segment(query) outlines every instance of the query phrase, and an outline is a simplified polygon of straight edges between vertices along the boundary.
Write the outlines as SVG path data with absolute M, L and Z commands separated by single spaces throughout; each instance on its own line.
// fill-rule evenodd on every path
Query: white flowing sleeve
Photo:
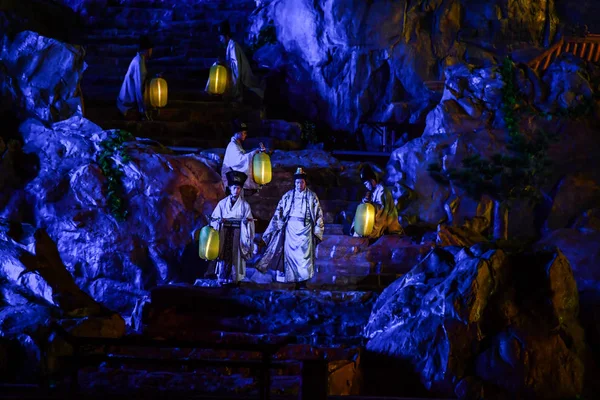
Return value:
M 219 202 L 211 215 L 211 220 L 209 223 L 211 227 L 218 231 L 220 230 L 221 223 L 220 219 L 223 217 L 221 207 L 221 202 Z
M 142 62 L 141 57 L 135 61 L 137 61 L 133 67 L 134 67 L 133 75 L 135 84 L 135 92 L 136 100 L 140 113 L 145 113 L 144 92 L 144 87 L 146 75 L 146 71 L 144 67 L 140 63 Z
M 244 67 L 241 63 L 242 58 L 240 54 L 241 51 L 238 46 L 234 45 L 232 49 L 229 49 L 228 55 L 229 57 L 228 63 L 231 73 L 231 94 L 234 98 L 239 96 L 241 87 L 241 78 L 242 78 L 240 69 Z
M 314 193 L 313 203 L 312 208 L 313 206 L 313 213 L 315 221 L 313 233 L 320 241 L 323 240 L 324 228 L 324 218 L 322 209 L 318 197 Z
M 240 237 L 240 251 L 243 258 L 247 260 L 253 256 L 254 248 L 255 224 L 253 220 L 253 216 L 249 204 L 246 202 L 244 205 L 244 211 L 242 219 Z

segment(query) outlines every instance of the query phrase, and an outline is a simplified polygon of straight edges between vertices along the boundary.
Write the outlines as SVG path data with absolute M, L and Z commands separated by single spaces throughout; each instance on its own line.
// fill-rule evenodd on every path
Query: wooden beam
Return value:
M 551 53 L 547 55 L 544 65 L 542 69 L 542 71 L 545 71 L 548 67 L 549 66 L 552 59 L 552 53 Z
M 584 58 L 585 51 L 587 47 L 588 43 L 584 42 L 585 43 L 582 43 L 581 49 L 579 55 L 579 57 Z
M 594 52 L 597 46 L 597 44 L 595 43 L 590 43 L 590 47 L 589 52 L 587 57 L 587 61 L 591 61 L 593 56 L 594 56 Z

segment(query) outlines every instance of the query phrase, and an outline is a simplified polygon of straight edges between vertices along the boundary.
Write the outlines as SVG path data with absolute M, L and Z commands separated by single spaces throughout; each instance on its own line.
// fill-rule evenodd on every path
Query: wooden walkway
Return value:
M 529 67 L 539 72 L 545 71 L 554 60 L 563 53 L 570 53 L 585 60 L 597 63 L 600 59 L 600 34 L 591 34 L 584 37 L 565 37 L 561 39 L 542 54 L 527 63 Z

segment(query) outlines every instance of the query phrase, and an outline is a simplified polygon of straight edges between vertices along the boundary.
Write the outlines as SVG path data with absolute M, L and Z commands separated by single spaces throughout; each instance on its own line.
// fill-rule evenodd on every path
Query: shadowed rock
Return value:
M 482 254 L 474 249 L 449 247 L 432 251 L 419 265 L 386 289 L 378 299 L 365 330 L 368 350 L 410 362 L 426 387 L 434 392 L 468 398 L 475 394 L 490 398 L 497 396 L 511 397 L 524 395 L 547 399 L 556 399 L 576 396 L 582 393 L 586 374 L 593 375 L 593 365 L 587 357 L 588 349 L 578 317 L 579 305 L 577 287 L 569 262 L 560 251 L 508 257 L 502 250 L 490 250 Z

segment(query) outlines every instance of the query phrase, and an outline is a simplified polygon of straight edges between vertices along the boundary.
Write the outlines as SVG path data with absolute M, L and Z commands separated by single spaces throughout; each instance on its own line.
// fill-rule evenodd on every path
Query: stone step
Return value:
M 325 236 L 334 235 L 343 235 L 343 226 L 344 225 L 340 224 L 330 223 L 332 224 L 326 224 L 325 227 L 324 234 Z
M 192 398 L 206 398 L 207 393 L 218 392 L 218 398 L 231 398 L 223 395 L 229 394 L 237 398 L 257 397 L 258 375 L 254 369 L 236 366 L 235 361 L 257 363 L 261 361 L 259 353 L 228 351 L 197 351 L 186 349 L 177 349 L 171 352 L 161 350 L 147 354 L 141 349 L 128 357 L 159 357 L 150 363 L 140 359 L 137 363 L 113 361 L 115 357 L 96 368 L 86 368 L 79 371 L 80 395 L 89 390 L 96 395 L 100 393 L 113 399 L 115 394 L 122 395 L 129 392 L 137 398 L 150 398 L 162 392 L 168 392 L 171 398 L 189 398 L 180 396 L 186 393 L 193 392 Z M 317 347 L 306 345 L 292 345 L 285 347 L 275 355 L 271 368 L 270 385 L 272 398 L 299 398 L 303 379 L 309 379 L 302 376 L 302 362 L 319 358 L 325 359 L 329 395 L 347 395 L 350 388 L 357 391 L 361 383 L 360 366 L 361 350 L 357 348 L 348 349 Z M 176 364 L 178 359 L 192 360 L 202 356 L 226 362 L 225 366 L 181 368 Z M 152 394 L 143 392 L 151 388 Z
M 352 285 L 356 284 L 363 278 L 369 277 L 376 280 L 380 277 L 393 280 L 409 271 L 423 259 L 435 246 L 435 242 L 415 243 L 410 238 L 397 235 L 385 235 L 375 240 L 354 237 L 346 235 L 336 235 L 328 234 L 323 237 L 322 242 L 317 245 L 315 262 L 317 273 L 314 279 L 317 284 L 335 284 L 334 277 L 352 277 Z M 248 280 L 259 283 L 270 283 L 275 279 L 269 271 L 266 275 L 259 273 L 254 277 L 248 272 Z M 255 257 L 248 265 L 252 267 L 260 257 L 262 253 Z
M 211 51 L 205 48 L 197 48 L 190 46 L 162 46 L 160 51 L 153 53 L 153 57 L 147 64 L 150 70 L 156 64 L 163 64 L 168 63 L 172 64 L 181 63 L 180 66 L 184 67 L 189 65 L 192 60 L 202 61 L 209 58 L 214 63 L 220 53 L 217 51 Z M 86 49 L 86 53 L 85 62 L 90 66 L 98 65 L 107 66 L 117 66 L 125 68 L 130 64 L 135 55 L 135 51 L 131 52 L 129 51 L 117 54 L 104 50 L 102 47 L 98 46 L 91 49 Z
M 295 336 L 311 336 L 341 340 L 360 336 L 369 316 L 377 296 L 370 292 L 346 291 L 317 291 L 309 290 L 291 291 L 287 290 L 191 286 L 187 285 L 168 285 L 155 288 L 151 293 L 150 303 L 145 307 L 143 323 L 148 334 L 182 339 L 208 331 L 218 331 Z
M 215 29 L 212 27 L 207 27 L 207 21 L 201 18 L 201 13 L 196 18 L 190 21 L 182 20 L 173 20 L 171 17 L 165 20 L 160 18 L 146 19 L 138 17 L 134 18 L 128 18 L 122 15 L 108 16 L 94 16 L 89 18 L 87 26 L 96 30 L 103 28 L 138 29 L 152 34 L 152 30 L 166 29 L 164 30 L 191 29 L 198 25 L 201 29 Z M 242 24 L 247 24 L 247 19 L 249 12 L 245 10 L 232 10 L 228 11 L 218 11 L 210 13 L 210 18 L 214 21 L 218 21 L 227 19 L 230 21 L 231 29 L 233 34 L 241 33 Z
M 134 136 L 139 137 L 153 139 L 165 145 L 180 146 L 193 145 L 206 148 L 223 147 L 229 142 L 231 134 L 231 118 L 218 121 L 206 122 L 178 122 L 144 121 L 106 120 L 98 120 L 90 119 L 104 129 L 122 129 L 132 133 Z
M 199 102 L 189 102 L 191 105 L 183 105 L 181 101 L 170 100 L 165 108 L 157 110 L 154 116 L 154 124 L 165 124 L 167 129 L 174 124 L 189 123 L 212 123 L 225 121 L 231 122 L 232 118 L 241 117 L 248 121 L 260 122 L 260 113 L 252 110 L 244 109 L 235 109 L 224 103 L 215 101 L 204 105 Z M 116 108 L 114 100 L 110 99 L 110 102 L 100 107 L 95 105 L 91 105 L 86 104 L 86 117 L 91 120 L 111 122 L 116 119 L 122 119 L 115 112 Z M 113 93 L 112 99 L 116 99 L 118 90 Z M 139 124 L 145 124 L 143 121 Z
M 219 49 L 219 44 L 213 36 L 193 34 L 193 37 L 187 34 L 175 35 L 171 34 L 162 38 L 153 39 L 154 43 L 152 57 L 149 61 L 149 64 L 156 58 L 174 51 L 180 51 L 188 49 L 208 50 L 215 51 L 215 54 L 220 54 Z M 133 58 L 139 49 L 138 47 L 137 38 L 123 38 L 119 37 L 117 41 L 107 36 L 105 41 L 90 42 L 85 45 L 86 55 L 95 55 L 107 57 L 114 57 Z
M 204 32 L 198 32 L 191 30 L 172 31 L 154 31 L 152 38 L 152 42 L 155 47 L 176 45 L 210 49 L 219 49 L 220 44 L 215 34 Z M 143 34 L 138 30 L 130 30 L 114 28 L 108 28 L 104 30 L 91 31 L 81 40 L 86 49 L 104 49 L 109 46 L 129 46 L 137 48 L 139 41 L 139 37 Z

